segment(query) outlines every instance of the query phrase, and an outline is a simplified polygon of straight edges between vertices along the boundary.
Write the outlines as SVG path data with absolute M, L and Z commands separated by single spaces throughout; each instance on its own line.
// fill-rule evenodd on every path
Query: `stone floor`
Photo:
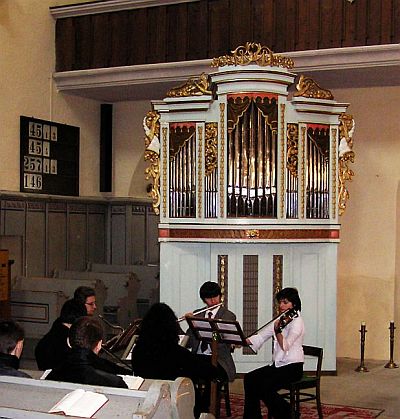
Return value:
M 321 380 L 321 397 L 323 403 L 334 404 L 368 408 L 384 409 L 384 411 L 379 417 L 379 419 L 395 418 L 400 419 L 400 368 L 396 369 L 383 368 L 387 361 L 366 360 L 365 365 L 369 371 L 367 372 L 356 372 L 355 370 L 359 364 L 359 360 L 344 358 L 337 359 L 337 376 L 323 376 Z M 230 387 L 230 391 L 234 393 L 243 393 L 243 380 L 237 379 Z

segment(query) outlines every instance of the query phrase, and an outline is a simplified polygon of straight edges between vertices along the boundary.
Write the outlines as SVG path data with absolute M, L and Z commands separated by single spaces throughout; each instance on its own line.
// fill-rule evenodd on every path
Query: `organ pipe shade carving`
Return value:
M 204 153 L 205 159 L 205 200 L 204 204 L 205 208 L 205 218 L 217 218 L 218 179 L 218 123 L 207 123 L 205 126 L 205 149 Z
M 298 189 L 299 185 L 298 172 L 298 150 L 299 130 L 297 124 L 287 124 L 286 162 L 286 217 L 291 219 L 298 218 Z
M 195 165 L 196 159 L 196 128 L 195 123 L 170 124 L 169 139 L 169 144 L 170 148 L 169 153 L 169 198 L 170 218 L 176 218 L 195 217 L 196 211 L 196 169 Z
M 150 195 L 152 199 L 152 204 L 155 214 L 159 215 L 159 210 L 161 198 L 160 191 L 160 138 L 160 121 L 159 123 L 160 115 L 154 111 L 149 111 L 146 115 L 143 121 L 143 126 L 145 133 L 145 147 L 144 160 L 149 162 L 151 164 L 145 170 L 145 176 L 146 180 L 152 179 Z
M 346 185 L 346 181 L 351 181 L 354 175 L 354 171 L 349 167 L 349 163 L 354 163 L 355 155 L 353 149 L 353 141 L 352 139 L 355 127 L 355 122 L 352 115 L 344 113 L 340 115 L 339 134 L 340 134 L 338 171 L 338 178 L 339 190 L 338 197 L 339 215 L 342 216 L 346 208 L 347 201 L 349 198 L 349 193 Z
M 251 93 L 251 94 L 228 95 L 228 130 L 228 168 L 227 172 L 228 182 L 228 217 L 261 217 L 276 218 L 277 214 L 277 147 L 278 113 L 277 97 L 273 94 Z
M 330 132 L 329 125 L 314 125 L 310 124 L 307 129 L 306 150 L 306 218 L 313 219 L 325 219 L 329 218 L 329 174 L 330 142 Z

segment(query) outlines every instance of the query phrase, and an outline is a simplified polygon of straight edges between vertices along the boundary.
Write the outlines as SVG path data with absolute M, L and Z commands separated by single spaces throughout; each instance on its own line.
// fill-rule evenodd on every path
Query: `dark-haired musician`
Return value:
M 299 380 L 302 376 L 303 372 L 304 355 L 303 350 L 304 323 L 299 311 L 297 317 L 279 318 L 248 338 L 248 342 L 254 350 L 258 350 L 269 338 L 274 337 L 274 348 L 272 365 L 259 368 L 246 374 L 244 378 L 245 402 L 243 419 L 262 419 L 260 401 L 264 402 L 270 414 L 276 419 L 286 419 L 290 417 L 290 407 L 288 402 L 278 394 L 279 390 L 291 382 Z M 291 308 L 301 311 L 301 301 L 296 288 L 285 288 L 275 295 L 279 305 L 280 314 Z

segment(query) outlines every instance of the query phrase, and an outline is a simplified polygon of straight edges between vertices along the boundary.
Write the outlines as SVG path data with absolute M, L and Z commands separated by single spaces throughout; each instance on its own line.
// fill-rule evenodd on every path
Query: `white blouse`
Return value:
M 283 342 L 283 350 L 280 346 L 276 338 L 274 330 L 274 322 L 262 329 L 256 334 L 248 338 L 251 343 L 251 348 L 256 351 L 270 338 L 274 336 L 274 343 L 273 360 L 276 367 L 281 367 L 293 363 L 304 362 L 303 344 L 304 330 L 304 322 L 299 312 L 297 317 L 296 317 L 282 330 Z

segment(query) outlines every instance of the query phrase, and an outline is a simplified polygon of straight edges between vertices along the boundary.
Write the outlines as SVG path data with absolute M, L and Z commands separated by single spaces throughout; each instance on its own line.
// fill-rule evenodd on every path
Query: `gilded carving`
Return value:
M 167 93 L 167 97 L 186 97 L 191 96 L 212 95 L 210 88 L 209 78 L 207 74 L 203 73 L 200 76 L 192 77 L 187 80 L 185 84 L 172 89 Z
M 339 138 L 340 138 L 338 154 L 339 154 L 338 169 L 338 191 L 339 189 L 338 198 L 339 214 L 340 216 L 345 212 L 347 201 L 349 198 L 349 193 L 346 185 L 346 181 L 351 181 L 354 174 L 353 170 L 350 170 L 349 163 L 354 163 L 355 154 L 352 149 L 353 147 L 353 141 L 352 139 L 355 127 L 355 122 L 351 114 L 342 113 L 339 118 Z
M 164 218 L 166 217 L 167 203 L 167 141 L 168 143 L 167 138 L 168 129 L 165 127 L 163 127 L 162 131 L 163 163 L 163 177 L 162 181 L 163 189 L 163 214 Z
M 290 58 L 275 54 L 269 48 L 258 43 L 250 42 L 246 42 L 245 46 L 240 46 L 233 50 L 230 55 L 221 56 L 213 59 L 211 65 L 213 67 L 221 67 L 229 65 L 237 66 L 238 65 L 245 66 L 253 63 L 262 66 L 276 66 L 290 69 L 294 67 L 294 61 Z
M 225 186 L 225 180 L 224 176 L 225 166 L 225 103 L 220 103 L 220 162 L 221 166 L 220 175 L 220 216 L 224 218 L 225 212 L 224 206 L 225 198 L 224 190 Z
M 286 163 L 288 169 L 294 177 L 298 177 L 298 124 L 293 124 L 289 123 L 287 126 L 287 150 Z
M 218 163 L 218 154 L 217 156 L 218 148 L 217 140 L 218 136 L 218 123 L 207 123 L 205 127 L 205 175 L 207 176 L 211 174 L 217 167 Z
M 203 190 L 202 186 L 203 182 L 202 165 L 203 156 L 202 152 L 203 146 L 203 127 L 199 125 L 198 130 L 198 192 L 199 192 L 197 197 L 198 201 L 198 217 L 201 218 L 202 216 L 202 200 Z
M 271 295 L 275 296 L 282 288 L 283 280 L 283 255 L 273 255 L 273 294 Z M 279 314 L 279 303 L 277 302 L 275 298 L 273 298 L 273 315 L 274 317 Z
M 312 78 L 302 75 L 301 75 L 298 82 L 296 86 L 297 92 L 294 93 L 294 96 L 299 96 L 318 99 L 324 99 L 333 100 L 334 98 L 333 94 L 329 90 L 321 88 Z
M 159 138 L 160 132 L 160 121 L 159 123 L 160 115 L 155 111 L 148 111 L 143 121 L 143 126 L 145 133 L 145 147 L 144 160 L 149 162 L 151 164 L 145 170 L 145 176 L 146 180 L 152 179 L 151 190 L 149 193 L 152 199 L 152 204 L 155 214 L 159 215 L 160 197 L 160 163 L 159 159 L 160 149 L 160 142 Z
M 306 185 L 305 178 L 306 175 L 305 170 L 305 148 L 306 132 L 306 128 L 304 125 L 301 129 L 302 149 L 302 167 L 301 188 L 301 192 L 302 190 L 301 197 L 301 218 L 304 218 L 305 206 L 305 183 Z
M 246 237 L 250 239 L 259 238 L 259 230 L 255 229 L 250 229 L 252 230 L 246 230 Z
M 336 158 L 333 158 L 332 161 L 332 217 L 336 219 L 336 204 L 337 194 L 336 196 L 337 188 L 336 175 L 337 169 L 337 165 Z M 337 129 L 335 128 L 333 129 L 332 130 L 332 155 L 335 156 L 337 155 Z
M 281 112 L 281 136 L 280 134 L 281 140 L 281 175 L 280 196 L 280 200 L 281 218 L 285 217 L 284 216 L 284 201 L 285 203 L 284 197 L 285 187 L 284 189 L 285 175 L 285 170 L 284 166 L 285 156 L 285 136 L 284 132 L 285 122 L 285 104 L 281 104 L 280 106 Z

